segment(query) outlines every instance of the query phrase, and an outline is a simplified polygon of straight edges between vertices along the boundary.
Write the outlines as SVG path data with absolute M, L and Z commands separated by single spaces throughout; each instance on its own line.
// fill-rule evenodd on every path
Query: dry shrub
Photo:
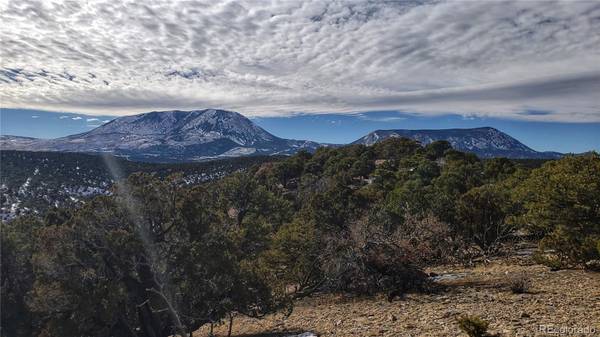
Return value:
M 428 277 L 420 268 L 430 264 L 445 261 L 454 244 L 448 226 L 433 217 L 429 216 L 424 218 L 411 217 L 406 219 L 403 224 L 391 230 L 387 230 L 382 226 L 364 221 L 358 221 L 352 224 L 349 229 L 342 234 L 338 234 L 326 240 L 327 244 L 321 255 L 322 266 L 327 285 L 333 290 L 350 292 L 362 294 L 372 294 L 376 292 L 388 292 L 390 299 L 410 291 L 423 291 L 428 289 Z
M 531 286 L 531 282 L 529 278 L 528 279 L 525 275 L 521 275 L 511 279 L 509 282 L 509 287 L 511 291 L 515 294 L 521 294 L 528 293 L 530 290 Z
M 428 265 L 444 263 L 457 256 L 457 252 L 462 248 L 462 243 L 454 238 L 449 226 L 435 217 L 430 215 L 423 217 L 408 215 L 402 224 L 391 233 L 386 233 L 376 229 L 371 232 L 372 237 L 378 238 L 391 244 L 401 247 L 403 252 L 411 262 L 422 267 Z
M 483 337 L 488 335 L 487 332 L 489 325 L 489 323 L 477 316 L 464 316 L 458 319 L 458 323 L 461 330 L 471 337 Z

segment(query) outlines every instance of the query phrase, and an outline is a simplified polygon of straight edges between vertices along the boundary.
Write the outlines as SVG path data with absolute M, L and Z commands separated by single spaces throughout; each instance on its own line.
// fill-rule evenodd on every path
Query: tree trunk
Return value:
M 161 330 L 157 328 L 156 320 L 154 319 L 150 309 L 149 308 L 147 302 L 145 304 L 138 308 L 138 315 L 140 322 L 141 327 L 144 337 L 162 337 L 156 332 Z
M 229 322 L 228 333 L 228 337 L 231 337 L 232 331 L 233 321 L 233 317 L 232 313 L 229 313 Z
M 114 327 L 112 327 L 116 330 L 116 334 L 114 331 L 110 334 L 113 335 L 126 335 L 129 337 L 138 337 L 138 334 L 136 334 L 133 328 L 121 317 L 120 317 Z
M 155 294 L 165 303 L 167 312 L 171 318 L 171 322 L 179 335 L 179 336 L 184 337 L 188 334 L 187 333 L 182 323 L 176 310 L 173 306 L 170 300 L 164 292 L 153 288 L 151 288 L 146 290 Z

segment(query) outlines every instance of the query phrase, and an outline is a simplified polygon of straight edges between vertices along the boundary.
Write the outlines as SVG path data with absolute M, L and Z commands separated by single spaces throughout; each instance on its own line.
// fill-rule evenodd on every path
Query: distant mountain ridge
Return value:
M 435 141 L 444 140 L 449 142 L 453 148 L 461 151 L 474 153 L 482 158 L 503 157 L 516 159 L 531 158 L 560 158 L 562 154 L 555 152 L 539 152 L 532 149 L 523 144 L 514 138 L 492 127 L 480 127 L 482 128 L 459 129 L 453 129 L 409 130 L 404 129 L 390 130 L 376 130 L 361 138 L 352 143 L 357 144 L 370 145 L 391 137 L 405 137 L 418 141 L 424 145 Z
M 284 139 L 274 136 L 237 112 L 214 109 L 188 111 L 158 111 L 117 118 L 88 132 L 49 140 L 38 139 L 26 137 L 6 136 L 0 137 L 1 149 L 48 151 L 83 152 L 108 152 L 135 160 L 152 161 L 196 161 L 217 158 L 250 155 L 283 155 L 292 154 L 302 149 L 313 151 L 322 144 L 309 141 Z
M 109 153 L 133 160 L 153 162 L 174 162 L 199 161 L 212 159 L 253 155 L 290 155 L 302 150 L 313 151 L 322 146 L 337 146 L 330 144 L 322 144 L 310 141 L 279 138 L 268 132 L 237 112 L 215 109 L 187 111 L 156 111 L 118 118 L 87 132 L 54 139 L 42 139 L 4 135 L 0 136 L 0 148 L 4 150 L 49 151 L 95 153 Z M 474 153 L 483 158 L 497 157 L 520 158 L 558 158 L 562 154 L 554 152 L 537 152 L 504 133 L 491 127 L 469 129 L 409 130 L 379 130 L 372 132 L 352 143 L 370 145 L 390 137 L 407 137 L 425 144 L 438 140 L 446 140 L 457 150 Z

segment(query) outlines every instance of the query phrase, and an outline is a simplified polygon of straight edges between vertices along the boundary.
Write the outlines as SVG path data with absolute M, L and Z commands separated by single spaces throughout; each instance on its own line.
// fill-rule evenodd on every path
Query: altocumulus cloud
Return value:
M 0 98 L 5 106 L 37 108 L 120 115 L 157 109 L 227 108 L 253 116 L 330 112 L 356 112 L 372 110 L 399 110 L 423 114 L 455 113 L 538 120 L 575 121 L 600 121 L 600 3 L 596 1 L 559 2 L 543 1 L 492 2 L 474 1 L 449 2 L 325 1 L 197 1 L 148 2 L 39 2 L 20 0 L 0 2 L 1 40 Z

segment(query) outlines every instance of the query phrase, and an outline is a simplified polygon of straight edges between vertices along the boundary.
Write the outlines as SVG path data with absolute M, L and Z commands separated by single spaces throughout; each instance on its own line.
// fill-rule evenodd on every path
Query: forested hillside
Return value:
M 179 172 L 184 176 L 186 184 L 196 184 L 224 177 L 226 175 L 265 161 L 275 161 L 277 157 L 258 156 L 217 160 L 207 162 L 162 164 L 131 161 L 109 155 L 93 155 L 77 153 L 14 151 L 0 151 L 0 188 L 2 195 L 0 202 L 0 219 L 11 219 L 20 214 L 42 214 L 51 207 L 73 207 L 81 204 L 94 195 L 110 194 L 110 188 L 115 180 L 122 179 L 135 172 L 153 173 L 158 177 L 165 177 L 175 172 Z
M 538 260 L 557 268 L 570 268 L 600 258 L 600 157 L 594 153 L 545 162 L 538 168 L 501 158 L 482 161 L 474 155 L 453 150 L 448 142 L 438 141 L 425 146 L 405 138 L 391 138 L 372 146 L 356 145 L 339 148 L 319 148 L 313 155 L 303 151 L 282 161 L 259 163 L 248 170 L 195 186 L 187 185 L 181 175 L 134 174 L 116 184 L 113 194 L 96 197 L 78 209 L 52 210 L 44 218 L 22 217 L 2 224 L 2 331 L 8 336 L 187 336 L 200 327 L 229 319 L 233 313 L 257 318 L 277 310 L 289 310 L 294 300 L 317 291 L 367 294 L 386 293 L 390 302 L 407 292 L 432 290 L 431 278 L 422 271 L 425 267 L 448 262 L 468 263 L 473 257 L 497 253 L 514 238 L 517 231 L 539 245 Z

